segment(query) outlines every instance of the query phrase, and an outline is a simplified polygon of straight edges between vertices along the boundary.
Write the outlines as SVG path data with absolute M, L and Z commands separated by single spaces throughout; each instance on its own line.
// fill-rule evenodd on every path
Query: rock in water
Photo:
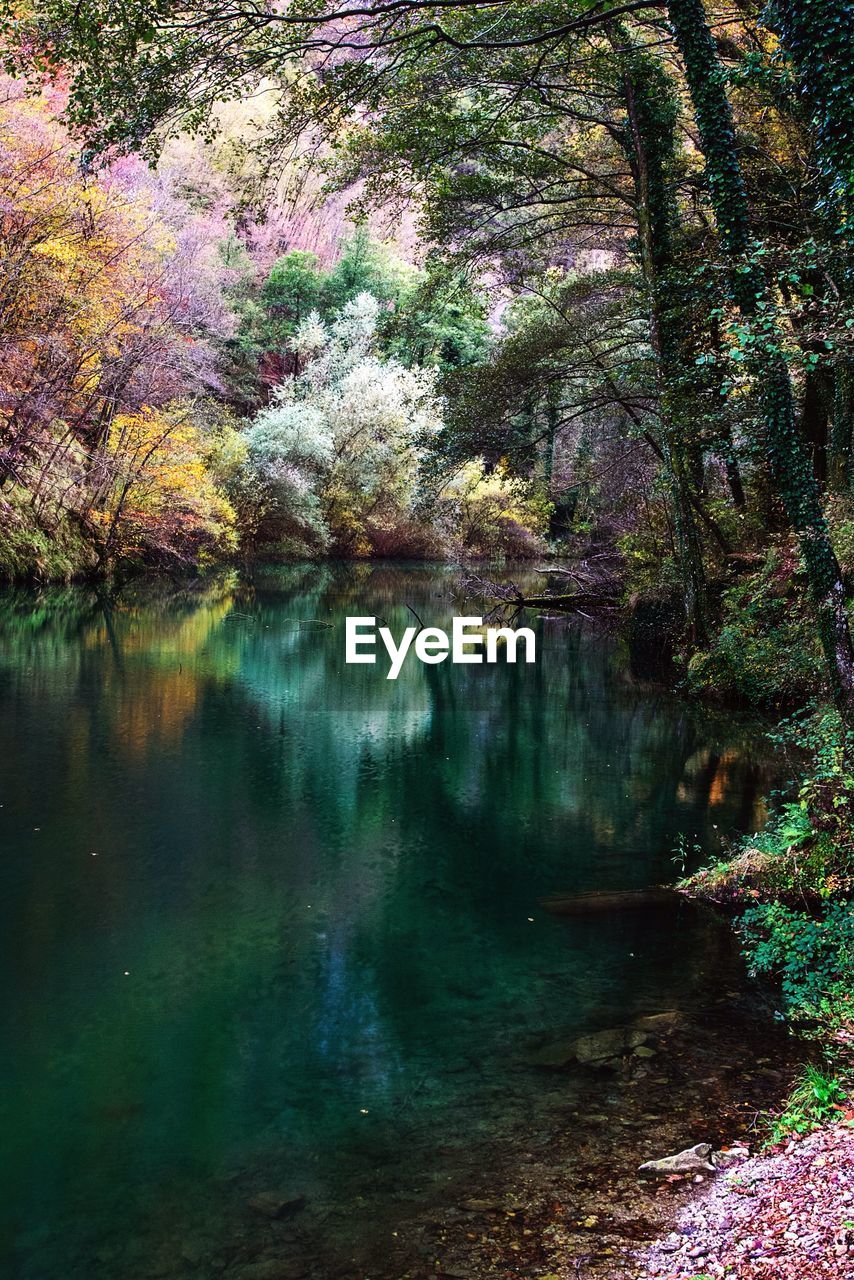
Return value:
M 680 1010 L 670 1010 L 655 1014 L 643 1015 L 636 1018 L 632 1024 L 634 1028 L 657 1034 L 666 1034 L 677 1029 L 685 1023 L 686 1017 Z
M 626 1027 L 606 1030 L 571 1039 L 557 1041 L 543 1047 L 527 1059 L 531 1065 L 544 1068 L 559 1069 L 574 1061 L 583 1065 L 600 1064 L 632 1052 L 649 1038 L 648 1033 L 641 1029 Z
M 643 1044 L 648 1037 L 644 1030 L 629 1027 L 602 1031 L 578 1038 L 575 1042 L 575 1059 L 582 1064 L 588 1064 L 603 1061 L 629 1052 Z
M 712 1148 L 709 1143 L 699 1143 L 677 1154 L 646 1162 L 640 1166 L 639 1172 L 646 1174 L 664 1177 L 675 1174 L 716 1173 L 716 1168 L 710 1159 Z
M 680 1011 L 672 1010 L 655 1014 L 638 1016 L 628 1025 L 588 1034 L 580 1037 L 566 1038 L 551 1042 L 530 1055 L 527 1059 L 530 1065 L 548 1069 L 561 1069 L 574 1061 L 584 1065 L 605 1063 L 633 1052 L 640 1057 L 654 1057 L 654 1050 L 643 1047 L 649 1039 L 659 1039 L 676 1030 L 683 1024 L 685 1017 Z
M 556 1070 L 566 1067 L 575 1060 L 575 1050 L 576 1040 L 574 1037 L 550 1043 L 530 1054 L 527 1059 L 528 1064 L 535 1067 Z
M 306 1204 L 306 1197 L 300 1194 L 296 1195 L 292 1194 L 272 1192 L 261 1192 L 247 1201 L 248 1207 L 258 1214 L 271 1219 L 277 1219 L 291 1215 L 303 1209 Z
M 670 905 L 680 901 L 681 896 L 676 890 L 664 888 L 636 891 L 614 892 L 593 892 L 578 894 L 553 894 L 541 900 L 542 907 L 551 914 L 566 916 L 586 915 L 592 913 L 613 911 Z

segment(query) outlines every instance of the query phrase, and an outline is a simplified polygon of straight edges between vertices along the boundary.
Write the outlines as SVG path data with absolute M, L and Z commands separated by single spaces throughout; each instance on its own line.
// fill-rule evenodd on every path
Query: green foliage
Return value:
M 484 358 L 490 331 L 483 302 L 462 279 L 441 271 L 423 272 L 395 257 L 386 247 L 372 239 L 366 227 L 359 223 L 352 235 L 341 241 L 339 258 L 330 269 L 323 269 L 314 253 L 293 249 L 276 261 L 254 298 L 244 285 L 237 286 L 235 301 L 240 321 L 233 345 L 235 372 L 241 361 L 257 364 L 272 356 L 274 363 L 274 382 L 298 370 L 289 341 L 313 311 L 329 323 L 360 294 L 370 294 L 381 306 L 376 349 L 408 366 L 435 367 L 444 372 L 469 366 Z
M 804 906 L 850 895 L 854 886 L 854 770 L 851 732 L 844 729 L 837 710 L 825 706 L 816 711 L 797 713 L 771 736 L 780 746 L 808 752 L 810 757 L 795 798 L 778 803 L 762 831 L 735 844 L 729 859 L 699 871 L 689 883 L 699 894 L 735 905 L 754 905 L 759 899 L 778 900 L 800 911 Z
M 770 1134 L 770 1142 L 777 1143 L 793 1135 L 804 1135 L 824 1125 L 838 1120 L 844 1112 L 844 1105 L 847 1095 L 846 1086 L 838 1076 L 823 1071 L 810 1063 L 793 1089 L 782 1112 L 775 1117 Z
M 318 261 L 314 253 L 292 250 L 274 264 L 261 290 L 260 300 L 266 314 L 260 329 L 260 338 L 267 349 L 282 349 L 299 325 L 317 307 L 322 285 Z
M 382 326 L 381 341 L 384 351 L 408 365 L 433 366 L 445 373 L 482 364 L 487 358 L 491 334 L 484 301 L 462 278 L 439 271 L 428 272 L 402 293 Z
M 369 293 L 383 306 L 393 303 L 405 292 L 417 275 L 416 270 L 396 257 L 386 248 L 371 237 L 367 226 L 358 223 L 352 235 L 343 241 L 338 259 L 333 268 L 321 279 L 319 297 L 319 311 L 325 319 L 341 311 L 345 305 L 363 293 Z
M 283 555 L 299 545 L 303 554 L 321 554 L 331 547 L 344 555 L 369 555 L 375 548 L 391 554 L 395 544 L 395 530 L 403 526 L 405 543 L 411 548 L 418 496 L 419 453 L 437 429 L 439 409 L 432 372 L 411 369 L 376 354 L 379 301 L 365 291 L 346 303 L 328 327 L 314 311 L 302 321 L 289 345 L 304 367 L 276 389 L 269 405 L 255 417 L 245 434 L 248 454 L 238 502 L 252 544 Z
M 849 493 L 831 496 L 827 504 L 827 518 L 832 542 L 847 582 L 854 581 L 854 503 Z
M 688 689 L 756 706 L 777 707 L 795 704 L 807 698 L 820 680 L 821 666 L 811 618 L 799 603 L 792 577 L 795 568 L 785 551 L 770 551 L 759 570 L 738 581 L 724 592 L 721 603 L 721 623 L 708 651 L 695 654 L 689 661 L 686 678 Z
M 771 975 L 779 979 L 787 1013 L 797 1019 L 818 1019 L 826 1012 L 830 1004 L 841 999 L 851 1000 L 854 990 L 854 906 L 845 901 L 832 901 L 822 913 L 816 915 L 789 907 L 778 901 L 751 906 L 743 915 L 738 926 L 754 973 Z
M 49 582 L 67 582 L 93 571 L 97 556 L 79 521 L 70 512 L 54 516 L 48 525 L 39 519 L 33 507 L 30 491 L 12 485 L 0 498 L 0 522 L 3 526 L 0 541 L 0 580 L 28 579 Z
M 488 470 L 481 459 L 459 468 L 442 490 L 435 502 L 435 517 L 440 526 L 444 527 L 449 544 L 455 544 L 469 554 L 495 561 L 507 558 L 523 559 L 542 555 L 545 550 L 543 535 L 547 529 L 551 506 L 541 487 L 513 475 L 505 464 L 500 464 Z
M 854 67 L 851 56 L 851 37 L 854 9 L 849 0 L 770 0 L 766 21 L 780 36 L 782 60 L 793 72 L 797 97 L 805 108 L 815 135 L 829 213 L 840 235 L 850 235 L 854 228 Z

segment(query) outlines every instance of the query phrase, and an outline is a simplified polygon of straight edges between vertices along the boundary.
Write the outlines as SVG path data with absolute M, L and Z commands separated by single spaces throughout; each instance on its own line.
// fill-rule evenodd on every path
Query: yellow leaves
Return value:
M 78 247 L 69 241 L 58 238 L 49 238 L 32 247 L 33 254 L 50 259 L 55 262 L 69 264 L 78 262 L 80 257 Z
M 235 544 L 235 514 L 213 477 L 228 474 L 243 456 L 232 429 L 219 429 L 212 444 L 190 405 L 163 404 L 179 387 L 194 311 L 189 257 L 182 257 L 161 187 L 134 168 L 134 162 L 84 173 L 78 149 L 57 121 L 61 89 L 29 97 L 10 80 L 0 84 L 0 279 L 4 345 L 0 373 L 0 421 L 12 438 L 25 488 L 32 477 L 43 502 L 50 499 L 84 516 L 106 559 L 126 554 L 194 560 Z M 143 385 L 152 403 L 135 408 Z
M 146 189 L 130 192 L 107 172 L 85 176 L 79 166 L 79 152 L 55 120 L 47 94 L 31 98 L 17 95 L 10 81 L 0 108 L 0 259 L 3 265 L 4 365 L 0 372 L 0 398 L 12 406 L 20 396 L 32 399 L 34 381 L 45 376 L 43 356 L 49 348 L 51 392 L 64 402 L 54 407 L 53 416 L 71 421 L 82 411 L 97 420 L 102 412 L 97 383 L 104 370 L 119 361 L 139 360 L 146 349 L 146 335 L 169 338 L 170 322 L 163 295 L 164 268 L 175 247 L 174 233 L 159 220 Z
M 109 431 L 108 447 L 115 464 L 114 502 L 119 503 L 123 539 L 162 538 L 177 546 L 210 543 L 224 551 L 236 547 L 235 511 L 217 487 L 208 466 L 203 439 L 192 417 L 192 406 L 173 405 L 161 410 L 145 407 L 135 414 L 116 414 Z

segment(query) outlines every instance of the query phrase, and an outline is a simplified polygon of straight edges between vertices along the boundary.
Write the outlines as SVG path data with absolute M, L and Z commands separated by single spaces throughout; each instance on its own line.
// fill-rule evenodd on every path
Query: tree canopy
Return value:
M 843 54 L 852 16 L 849 0 L 776 0 L 763 11 L 681 0 L 658 3 L 511 3 L 507 0 L 379 0 L 375 3 L 253 2 L 125 4 L 36 0 L 16 6 L 6 23 L 9 68 L 68 81 L 65 116 L 92 169 L 138 149 L 155 157 L 168 138 L 193 133 L 207 146 L 221 134 L 228 103 L 257 97 L 269 103 L 262 122 L 244 141 L 259 189 L 268 191 L 289 167 L 351 193 L 360 220 L 333 264 L 322 263 L 307 245 L 287 244 L 245 297 L 232 348 L 252 369 L 236 406 L 257 411 L 282 380 L 308 374 L 298 339 L 312 311 L 328 327 L 363 293 L 376 301 L 378 357 L 393 367 L 438 369 L 442 420 L 418 466 L 433 492 L 471 462 L 538 484 L 553 508 L 552 528 L 581 528 L 588 517 L 628 558 L 649 565 L 664 544 L 692 644 L 705 649 L 720 623 L 720 585 L 747 530 L 758 549 L 781 537 L 793 540 L 832 685 L 841 706 L 854 701 L 854 662 L 847 620 L 844 554 L 836 530 L 849 489 L 852 403 L 851 69 Z M 423 266 L 404 266 L 371 238 L 364 220 L 382 209 L 416 217 Z

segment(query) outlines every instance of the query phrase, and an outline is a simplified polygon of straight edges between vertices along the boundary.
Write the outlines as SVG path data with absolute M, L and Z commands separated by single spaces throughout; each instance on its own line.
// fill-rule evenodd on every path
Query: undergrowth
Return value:
M 795 743 L 809 754 L 795 798 L 780 802 L 762 832 L 733 844 L 727 858 L 703 869 L 682 883 L 695 895 L 739 909 L 735 925 L 750 972 L 774 981 L 779 992 L 780 1013 L 798 1034 L 813 1043 L 820 1060 L 806 1066 L 781 1112 L 771 1118 L 770 1141 L 806 1133 L 845 1115 L 845 1102 L 854 1087 L 854 775 L 854 734 L 845 728 L 835 710 L 824 707 L 790 717 L 774 735 L 780 745 Z
M 0 524 L 2 531 L 0 542 L 0 581 L 31 580 L 46 582 L 68 582 L 91 571 L 97 558 L 94 548 L 72 516 L 64 514 L 48 526 L 42 524 L 33 512 L 29 492 L 14 485 L 0 497 Z
M 829 1070 L 824 1070 L 813 1064 L 808 1064 L 792 1090 L 782 1110 L 773 1117 L 769 1134 L 769 1143 L 775 1144 L 793 1136 L 803 1136 L 822 1126 L 839 1121 L 846 1113 L 845 1103 L 848 1092 L 847 1086 L 841 1077 Z

